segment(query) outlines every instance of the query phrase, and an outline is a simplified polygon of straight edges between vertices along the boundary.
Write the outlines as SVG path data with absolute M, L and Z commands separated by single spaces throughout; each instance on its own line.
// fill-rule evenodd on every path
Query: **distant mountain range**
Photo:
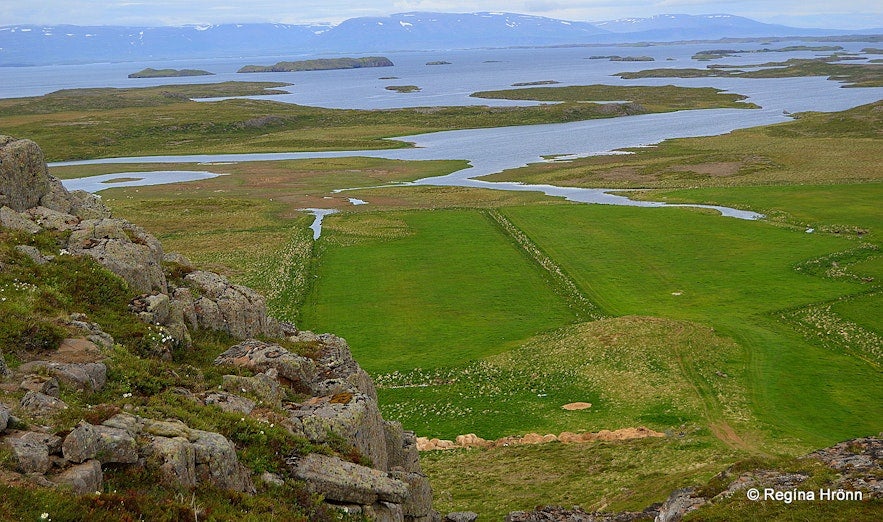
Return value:
M 705 15 L 667 15 L 593 23 L 561 20 L 511 13 L 478 13 L 462 14 L 413 12 L 380 17 L 353 18 L 336 25 L 237 24 L 173 27 L 71 26 L 0 26 L 0 66 L 198 58 L 250 57 L 264 55 L 299 55 L 321 53 L 373 53 L 400 50 L 433 50 L 487 47 L 537 46 L 618 43 L 654 41 L 709 40 L 728 38 L 800 36 L 830 36 L 883 33 L 883 29 L 863 31 L 798 28 L 761 23 L 747 18 L 725 14 Z

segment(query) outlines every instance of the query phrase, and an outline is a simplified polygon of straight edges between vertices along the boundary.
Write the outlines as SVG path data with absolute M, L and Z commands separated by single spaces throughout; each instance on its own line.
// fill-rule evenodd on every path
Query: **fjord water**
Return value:
M 247 63 L 271 63 L 279 57 L 175 64 L 163 63 L 164 67 L 201 67 L 220 73 L 216 76 L 128 80 L 123 71 L 133 72 L 146 64 L 100 64 L 65 67 L 81 72 L 41 83 L 33 78 L 20 89 L 50 89 L 49 85 L 86 86 L 82 71 L 92 71 L 91 86 L 137 86 L 234 80 L 291 82 L 290 94 L 258 98 L 325 107 L 369 109 L 453 105 L 508 105 L 526 103 L 472 98 L 468 95 L 479 90 L 510 88 L 513 83 L 552 80 L 568 86 L 598 83 L 626 85 L 678 85 L 690 87 L 713 87 L 744 95 L 761 109 L 708 109 L 553 124 L 450 131 L 397 138 L 414 144 L 416 148 L 391 150 L 249 154 L 224 154 L 117 158 L 55 164 L 180 162 L 185 163 L 273 160 L 351 156 L 365 156 L 407 160 L 467 159 L 471 167 L 446 176 L 417 180 L 417 184 L 465 186 L 501 190 L 531 190 L 582 202 L 655 206 L 663 203 L 639 202 L 598 190 L 484 182 L 473 178 L 542 161 L 551 156 L 601 154 L 627 147 L 648 146 L 669 138 L 716 135 L 737 129 L 789 121 L 789 114 L 805 111 L 838 111 L 883 99 L 883 88 L 843 88 L 840 83 L 817 77 L 766 79 L 708 78 L 688 79 L 668 78 L 625 81 L 610 75 L 620 71 L 635 71 L 655 67 L 700 67 L 709 62 L 696 62 L 690 58 L 695 52 L 711 48 L 711 44 L 638 47 L 515 49 L 389 53 L 395 67 L 288 73 L 235 74 L 236 68 Z M 747 54 L 715 61 L 732 65 L 815 57 L 818 53 L 802 52 Z M 612 62 L 588 57 L 613 54 L 653 56 L 655 62 Z M 417 93 L 395 93 L 383 87 L 392 84 L 421 86 Z M 727 215 L 751 219 L 759 216 L 719 209 Z M 837 43 L 851 51 L 858 51 L 862 43 Z M 436 60 L 449 61 L 450 65 L 425 65 Z M 4 84 L 0 96 L 16 91 Z M 739 44 L 740 49 L 756 48 L 761 44 Z M 13 68 L 34 69 L 33 73 L 43 74 L 42 68 Z

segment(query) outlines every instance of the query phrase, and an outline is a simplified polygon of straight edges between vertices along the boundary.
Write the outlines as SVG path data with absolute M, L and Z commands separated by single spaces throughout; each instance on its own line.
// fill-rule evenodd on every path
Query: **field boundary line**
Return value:
M 489 209 L 482 212 L 495 222 L 500 230 L 511 238 L 526 255 L 547 274 L 556 293 L 564 298 L 568 305 L 581 320 L 597 320 L 605 317 L 597 305 L 582 292 L 577 284 L 562 267 L 553 260 L 518 227 L 496 209 Z

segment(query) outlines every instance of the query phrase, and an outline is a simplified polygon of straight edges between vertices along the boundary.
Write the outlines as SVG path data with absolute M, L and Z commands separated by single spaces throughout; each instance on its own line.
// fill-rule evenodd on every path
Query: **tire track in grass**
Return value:
M 584 321 L 598 320 L 604 317 L 598 306 L 587 297 L 579 288 L 576 282 L 567 274 L 565 270 L 547 255 L 519 228 L 496 209 L 482 211 L 487 216 L 496 223 L 499 229 L 511 238 L 528 257 L 532 260 L 547 274 L 556 294 L 562 296 L 576 315 L 579 320 Z

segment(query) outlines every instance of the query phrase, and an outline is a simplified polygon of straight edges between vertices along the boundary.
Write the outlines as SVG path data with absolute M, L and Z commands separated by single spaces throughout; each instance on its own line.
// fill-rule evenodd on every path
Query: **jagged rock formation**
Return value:
M 217 274 L 196 270 L 184 256 L 165 253 L 157 239 L 136 225 L 114 218 L 98 197 L 84 192 L 68 192 L 57 179 L 49 176 L 40 149 L 33 142 L 0 136 L 0 225 L 33 235 L 46 229 L 64 232 L 65 243 L 59 255 L 89 256 L 141 294 L 128 304 L 133 317 L 160 329 L 161 347 L 152 356 L 169 359 L 171 343 L 189 344 L 191 331 L 207 329 L 222 331 L 242 341 L 216 357 L 216 366 L 244 368 L 249 376 L 226 374 L 219 389 L 196 394 L 181 388 L 182 396 L 265 422 L 274 422 L 311 442 L 353 449 L 343 458 L 318 453 L 291 455 L 287 462 L 292 476 L 304 481 L 308 490 L 323 495 L 326 502 L 352 515 L 384 521 L 435 522 L 441 518 L 433 509 L 430 484 L 420 469 L 416 437 L 398 423 L 385 421 L 380 415 L 374 383 L 353 359 L 345 340 L 332 335 L 301 332 L 268 316 L 264 297 Z M 16 406 L 0 402 L 0 445 L 9 449 L 16 469 L 40 486 L 64 486 L 81 495 L 101 490 L 107 466 L 137 466 L 155 469 L 162 481 L 175 487 L 211 486 L 244 493 L 255 492 L 253 473 L 239 461 L 234 444 L 222 434 L 195 429 L 176 419 L 156 420 L 121 411 L 101 422 L 81 420 L 72 430 L 55 432 L 47 423 L 68 406 L 58 396 L 65 391 L 88 394 L 103 390 L 109 378 L 103 356 L 115 340 L 81 313 L 57 321 L 83 336 L 63 340 L 59 347 L 9 371 L 0 353 L 0 386 L 24 395 Z M 17 250 L 39 264 L 52 263 L 56 257 L 24 244 Z M 257 337 L 304 348 L 304 356 Z M 26 427 L 13 414 L 41 421 Z M 282 479 L 266 472 L 262 480 L 273 485 Z M 176 279 L 167 278 L 163 265 L 175 267 Z M 238 394 L 247 393 L 259 401 Z
M 142 320 L 151 324 L 162 325 L 166 333 L 177 342 L 189 344 L 189 330 L 203 328 L 224 331 L 239 339 L 260 336 L 281 336 L 281 326 L 268 315 L 265 299 L 251 289 L 230 283 L 226 278 L 217 274 L 195 270 L 183 256 L 165 254 L 159 240 L 141 228 L 125 220 L 114 218 L 98 197 L 83 191 L 68 192 L 57 179 L 49 175 L 39 147 L 30 140 L 16 140 L 7 136 L 0 136 L 0 225 L 31 234 L 47 229 L 70 233 L 64 253 L 91 257 L 107 269 L 123 279 L 132 289 L 144 295 L 132 302 L 132 308 Z M 163 270 L 163 264 L 167 257 L 187 273 L 181 286 L 168 283 Z M 39 252 L 29 252 L 31 256 L 40 256 Z
M 354 361 L 344 340 L 331 334 L 317 335 L 311 332 L 297 332 L 287 338 L 294 343 L 310 345 L 311 357 L 297 355 L 279 345 L 255 340 L 247 340 L 231 348 L 217 357 L 214 364 L 247 368 L 260 372 L 254 378 L 253 389 L 263 386 L 268 397 L 279 400 L 271 382 L 293 390 L 307 391 L 309 397 L 299 402 L 282 400 L 282 407 L 288 414 L 286 427 L 315 443 L 329 442 L 333 438 L 342 439 L 358 451 L 364 460 L 358 464 L 319 454 L 289 460 L 293 475 L 306 481 L 310 490 L 322 494 L 327 501 L 351 514 L 386 520 L 404 520 L 414 522 L 438 521 L 440 517 L 432 508 L 432 493 L 428 480 L 420 469 L 416 438 L 412 432 L 404 431 L 399 423 L 384 420 L 379 412 L 373 381 Z M 227 404 L 242 403 L 233 393 L 222 397 Z M 244 382 L 231 375 L 229 381 Z M 217 394 L 211 394 L 213 400 L 218 400 Z

